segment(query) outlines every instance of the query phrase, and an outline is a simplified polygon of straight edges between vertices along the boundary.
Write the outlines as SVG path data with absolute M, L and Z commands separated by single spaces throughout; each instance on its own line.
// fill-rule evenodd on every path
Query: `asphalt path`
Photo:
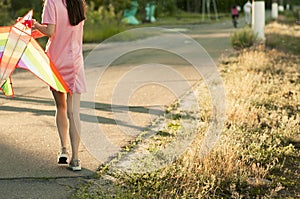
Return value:
M 56 157 L 59 150 L 59 140 L 54 121 L 55 109 L 54 102 L 47 86 L 27 71 L 17 70 L 13 76 L 13 80 L 15 91 L 15 98 L 11 99 L 0 95 L 0 123 L 0 165 L 0 198 L 69 198 L 76 187 L 93 177 L 99 165 L 110 160 L 118 151 L 147 127 L 157 117 L 161 114 L 164 108 L 182 96 L 189 89 L 203 77 L 194 65 L 205 67 L 217 63 L 221 55 L 230 51 L 229 36 L 234 30 L 230 21 L 213 24 L 170 26 L 157 29 L 153 32 L 148 29 L 130 32 L 136 34 L 130 41 L 122 41 L 121 35 L 115 37 L 113 41 L 108 41 L 101 44 L 84 44 L 86 76 L 89 87 L 88 93 L 82 96 L 81 110 L 82 128 L 82 142 L 79 155 L 82 162 L 83 171 L 77 172 L 72 172 L 56 164 Z M 147 36 L 136 39 L 141 33 Z

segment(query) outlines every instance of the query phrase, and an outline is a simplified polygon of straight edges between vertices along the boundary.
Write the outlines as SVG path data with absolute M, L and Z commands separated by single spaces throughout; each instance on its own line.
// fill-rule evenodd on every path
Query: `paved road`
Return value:
M 63 167 L 58 167 L 56 163 L 56 155 L 59 149 L 59 141 L 54 122 L 55 107 L 48 88 L 28 72 L 18 70 L 13 76 L 16 98 L 11 99 L 0 96 L 1 121 L 0 130 L 0 162 L 1 166 L 0 173 L 0 196 L 6 198 L 69 198 L 74 188 L 87 179 L 92 177 L 100 164 L 106 161 L 131 139 L 132 139 L 159 114 L 164 106 L 172 102 L 201 77 L 192 66 L 176 55 L 170 53 L 163 49 L 139 49 L 132 53 L 128 52 L 113 59 L 114 54 L 122 53 L 126 47 L 120 43 L 115 43 L 102 45 L 99 52 L 88 58 L 86 66 L 87 80 L 94 90 L 89 90 L 88 94 L 83 96 L 82 105 L 83 136 L 84 142 L 81 146 L 80 153 L 83 168 L 82 172 L 72 172 Z M 183 48 L 171 38 L 174 32 L 178 31 L 195 39 L 208 51 L 214 61 L 218 61 L 220 55 L 230 49 L 228 37 L 232 31 L 231 22 L 226 22 L 210 25 L 189 25 L 177 27 L 166 27 L 173 31 L 163 34 L 174 44 L 166 44 L 158 36 L 125 43 L 129 46 L 145 45 L 143 41 L 147 40 L 147 45 L 157 42 L 169 47 L 178 53 L 189 48 Z M 105 69 L 107 59 L 101 59 L 105 53 L 114 61 Z M 85 50 L 89 50 L 96 45 L 85 45 Z M 95 106 L 95 110 L 91 112 L 89 108 Z M 191 40 L 187 39 L 187 46 Z M 201 64 L 212 63 L 208 61 Z M 185 55 L 190 54 L 183 51 Z M 154 80 L 149 79 L 150 75 Z

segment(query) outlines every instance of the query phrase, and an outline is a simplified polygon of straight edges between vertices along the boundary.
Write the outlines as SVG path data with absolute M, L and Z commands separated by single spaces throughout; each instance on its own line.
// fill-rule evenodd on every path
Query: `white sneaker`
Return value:
M 58 155 L 58 159 L 57 160 L 58 164 L 68 164 L 68 154 L 66 150 L 67 149 L 63 147 L 61 151 Z
M 81 165 L 80 160 L 72 160 L 69 165 L 69 169 L 73 171 L 81 171 Z
M 58 156 L 58 164 L 68 164 L 68 154 L 60 153 Z

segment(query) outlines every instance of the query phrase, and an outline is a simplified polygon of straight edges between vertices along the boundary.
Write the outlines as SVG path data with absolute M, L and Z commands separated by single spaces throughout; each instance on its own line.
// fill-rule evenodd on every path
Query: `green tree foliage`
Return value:
M 194 12 L 198 13 L 202 11 L 202 8 L 203 2 L 208 2 L 209 0 L 177 0 L 176 2 L 176 6 L 180 9 L 189 12 Z M 215 0 L 217 7 L 218 12 L 230 12 L 230 10 L 233 5 L 237 5 L 241 7 L 242 9 L 243 5 L 248 1 L 246 0 Z M 271 4 L 273 0 L 265 0 L 266 8 L 270 9 L 271 8 Z M 210 8 L 212 9 L 213 7 L 213 0 L 210 0 Z M 289 0 L 292 3 L 296 2 L 298 0 Z M 285 4 L 287 1 L 287 0 L 285 0 Z
M 108 10 L 111 8 L 109 7 L 113 7 L 116 14 L 123 11 L 126 7 L 127 9 L 129 5 L 130 7 L 130 0 L 97 0 L 86 0 L 86 3 L 89 5 L 93 5 L 93 9 L 96 10 L 97 10 L 101 7 L 102 7 Z
M 31 9 L 33 9 L 37 11 L 41 11 L 42 5 L 42 0 L 28 0 L 24 1 L 16 0 L 10 0 L 11 4 L 11 6 L 15 11 L 18 10 L 26 8 Z
M 157 7 L 157 15 L 160 16 L 174 16 L 172 15 L 176 14 L 177 9 L 177 5 L 175 4 L 177 4 L 176 0 L 158 0 L 156 1 Z
M 172 15 L 176 12 L 177 8 L 177 4 L 176 0 L 138 0 L 139 7 L 138 12 L 138 16 L 139 14 L 142 19 L 144 17 L 145 13 L 145 8 L 147 3 L 155 3 L 156 5 L 156 15 L 159 16 L 165 16 Z M 108 11 L 111 5 L 114 9 L 116 14 L 122 13 L 126 8 L 130 8 L 130 6 L 131 0 L 113 0 L 115 1 L 109 0 L 86 0 L 87 4 L 90 5 L 94 5 L 94 9 L 97 10 L 101 7 L 106 8 Z
M 166 16 L 171 16 L 175 14 L 177 10 L 177 4 L 176 0 L 140 0 L 138 1 L 139 5 L 139 12 L 142 16 L 142 18 L 145 14 L 145 8 L 148 3 L 157 5 L 156 6 L 156 13 L 155 13 L 157 17 Z
M 0 0 L 0 25 L 8 25 L 10 23 L 11 19 L 11 17 L 9 15 L 9 11 L 11 7 L 10 1 L 8 0 Z
M 16 0 L 9 0 L 11 5 L 11 12 L 12 18 L 16 18 L 21 16 L 25 14 L 25 13 L 31 9 L 35 10 L 34 11 L 35 15 L 34 17 L 37 19 L 41 19 L 40 18 L 42 7 L 43 0 L 28 0 L 24 1 Z

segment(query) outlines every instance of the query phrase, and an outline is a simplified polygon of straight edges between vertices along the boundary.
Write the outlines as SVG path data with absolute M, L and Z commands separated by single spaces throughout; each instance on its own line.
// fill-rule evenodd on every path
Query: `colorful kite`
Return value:
M 33 37 L 32 26 L 32 18 L 33 12 L 31 9 L 26 15 L 16 22 L 13 26 L 7 27 L 0 27 L 0 83 L 1 89 L 5 95 L 9 96 L 13 96 L 14 94 L 11 82 L 11 76 L 16 68 L 20 68 L 28 70 L 55 90 L 66 93 L 70 91 L 63 79 L 42 48 L 38 43 Z

